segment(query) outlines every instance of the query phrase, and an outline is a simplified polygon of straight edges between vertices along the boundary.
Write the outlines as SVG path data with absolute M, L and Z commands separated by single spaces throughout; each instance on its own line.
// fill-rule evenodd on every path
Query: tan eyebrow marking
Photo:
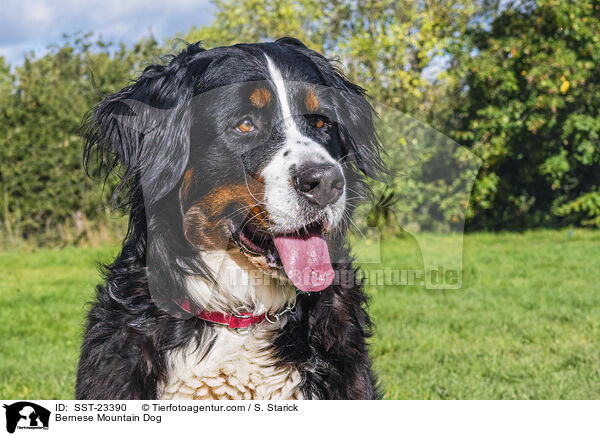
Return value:
M 260 109 L 264 107 L 270 103 L 271 99 L 271 93 L 268 89 L 264 88 L 256 88 L 250 96 L 250 102 L 256 107 Z
M 306 94 L 304 102 L 306 107 L 308 111 L 314 112 L 318 110 L 319 108 L 319 102 L 317 97 L 315 94 L 313 89 L 309 89 Z

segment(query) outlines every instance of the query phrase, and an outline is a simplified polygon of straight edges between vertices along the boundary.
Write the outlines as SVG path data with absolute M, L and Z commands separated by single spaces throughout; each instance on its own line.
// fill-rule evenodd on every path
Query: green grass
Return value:
M 373 361 L 387 399 L 445 398 L 460 399 L 596 399 L 600 398 L 600 232 L 576 230 L 571 237 L 564 231 L 538 231 L 521 234 L 470 234 L 465 237 L 463 289 L 459 290 L 433 291 L 417 286 L 368 286 L 371 299 L 370 312 L 377 326 L 371 347 Z M 94 285 L 98 280 L 96 261 L 109 261 L 118 249 L 113 245 L 100 248 L 68 248 L 61 250 L 39 250 L 29 253 L 6 251 L 0 254 L 0 398 L 72 398 L 76 366 L 86 302 L 91 299 Z M 421 269 L 422 263 L 418 243 L 410 238 L 387 238 L 381 245 L 382 265 L 394 268 Z M 354 251 L 364 262 L 379 248 L 357 240 Z M 440 241 L 439 236 L 419 235 L 422 246 L 436 246 Z M 379 266 L 365 263 L 369 269 Z M 441 252 L 448 258 L 453 254 Z
M 42 249 L 29 253 L 11 251 L 0 253 L 0 398 L 15 399 L 72 399 L 74 395 L 74 384 L 78 354 L 84 320 L 86 305 L 92 298 L 94 286 L 98 281 L 97 260 L 107 261 L 118 252 L 115 247 L 105 247 L 98 249 L 85 249 L 70 247 L 62 250 Z
M 372 298 L 371 313 L 376 325 L 376 333 L 371 345 L 375 368 L 381 379 L 386 399 L 600 399 L 600 232 L 577 230 L 571 238 L 566 231 L 539 231 L 522 234 L 472 234 L 465 237 L 463 290 L 429 291 L 415 287 L 386 287 L 369 288 Z M 387 241 L 382 248 L 384 264 L 407 265 L 408 253 L 418 253 L 416 242 L 410 239 L 399 241 Z

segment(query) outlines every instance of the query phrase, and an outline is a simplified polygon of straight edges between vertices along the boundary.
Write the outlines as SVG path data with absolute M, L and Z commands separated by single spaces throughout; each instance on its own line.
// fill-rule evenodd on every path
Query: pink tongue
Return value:
M 312 232 L 308 234 L 276 236 L 274 238 L 274 243 L 284 267 L 286 274 L 296 287 L 302 291 L 309 292 L 313 292 L 320 291 L 328 287 L 332 282 L 335 274 L 331 265 L 327 244 L 321 232 Z

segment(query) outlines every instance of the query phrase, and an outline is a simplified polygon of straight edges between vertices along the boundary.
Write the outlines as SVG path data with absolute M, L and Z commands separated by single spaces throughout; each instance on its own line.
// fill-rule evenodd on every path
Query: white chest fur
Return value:
M 215 326 L 208 328 L 198 344 L 195 340 L 184 348 L 167 355 L 168 375 L 166 383 L 158 388 L 161 399 L 301 399 L 300 386 L 302 379 L 296 368 L 278 366 L 273 354 L 272 343 L 274 331 L 284 319 L 273 325 L 265 321 L 251 328 L 247 334 L 241 334 L 223 326 Z M 293 304 L 296 296 L 293 286 L 263 273 L 238 252 L 221 252 L 204 252 L 203 259 L 212 270 L 218 286 L 212 286 L 201 279 L 193 278 L 188 279 L 188 294 L 198 303 L 207 310 L 229 313 L 234 312 L 252 312 L 256 314 L 277 311 L 289 304 Z
M 299 387 L 302 378 L 296 368 L 276 366 L 270 345 L 272 331 L 261 325 L 246 335 L 241 335 L 224 327 L 216 327 L 207 333 L 200 346 L 195 343 L 168 356 L 168 380 L 160 390 L 160 399 L 302 399 Z

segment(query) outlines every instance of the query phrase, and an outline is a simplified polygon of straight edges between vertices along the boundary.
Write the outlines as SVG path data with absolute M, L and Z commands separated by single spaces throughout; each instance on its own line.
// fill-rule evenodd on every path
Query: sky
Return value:
M 63 43 L 63 34 L 72 34 L 78 31 L 92 32 L 96 35 L 102 35 L 104 40 L 116 43 L 123 42 L 129 45 L 152 33 L 158 41 L 174 35 L 178 32 L 186 32 L 194 25 L 199 26 L 210 23 L 214 8 L 209 0 L 165 0 L 161 2 L 152 0 L 0 0 L 0 53 L 11 66 L 22 64 L 25 52 L 33 50 L 38 54 L 43 54 L 47 45 Z

